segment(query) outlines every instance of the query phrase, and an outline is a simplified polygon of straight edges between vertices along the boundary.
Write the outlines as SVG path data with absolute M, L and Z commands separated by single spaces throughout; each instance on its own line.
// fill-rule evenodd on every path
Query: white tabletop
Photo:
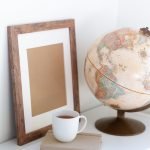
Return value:
M 150 115 L 143 113 L 126 113 L 126 116 L 142 121 L 145 125 L 146 126 L 146 130 L 141 134 L 132 136 L 115 136 L 106 134 L 101 132 L 96 129 L 94 125 L 96 120 L 100 118 L 105 117 L 116 116 L 116 111 L 108 107 L 101 106 L 83 113 L 82 114 L 86 116 L 88 120 L 88 124 L 85 130 L 84 129 L 85 132 L 100 133 L 102 134 L 102 150 L 150 150 Z M 40 150 L 41 139 L 37 140 L 23 146 L 17 146 L 16 143 L 16 139 L 13 139 L 0 145 L 0 150 Z
M 102 134 L 102 150 L 150 150 L 150 115 L 143 113 L 137 112 L 139 113 L 126 113 L 127 118 L 128 117 L 142 121 L 145 125 L 146 126 L 146 130 L 141 134 L 132 136 L 115 136 L 106 134 L 99 131 L 94 127 L 94 124 L 97 119 L 104 117 L 116 116 L 116 111 L 111 109 L 112 108 L 102 106 L 89 111 L 83 114 L 87 116 L 88 120 L 88 125 L 85 131 L 88 132 L 92 132 L 96 133 L 98 132 Z

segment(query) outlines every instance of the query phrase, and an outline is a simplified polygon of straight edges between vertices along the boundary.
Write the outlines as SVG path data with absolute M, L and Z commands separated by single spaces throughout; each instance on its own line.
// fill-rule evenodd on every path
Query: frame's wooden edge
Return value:
M 67 28 L 71 27 L 74 23 L 74 19 L 68 19 L 64 20 L 50 21 L 45 22 L 35 23 L 30 24 L 29 22 L 29 24 L 25 24 L 10 26 L 8 26 L 8 28 L 12 28 L 16 31 L 14 32 L 18 32 L 20 34 L 27 33 L 36 32 L 50 30 L 54 29 L 63 28 L 67 27 Z M 43 23 L 45 26 L 44 30 L 43 28 Z
M 80 111 L 80 105 L 79 96 L 79 92 L 78 77 L 77 62 L 77 55 L 76 48 L 75 33 L 75 24 L 73 20 L 72 22 L 71 25 L 72 23 L 71 27 L 69 27 L 70 40 L 71 52 L 71 61 L 72 71 L 73 87 L 74 105 L 75 103 L 74 108 L 74 109 L 78 111 L 79 113 Z
M 29 133 L 25 135 L 23 141 L 21 141 L 17 144 L 19 145 L 22 146 L 20 145 L 26 144 L 32 141 L 42 137 L 46 135 L 44 134 L 46 134 L 48 130 L 52 129 L 51 125 L 44 127 Z
M 78 79 L 77 62 L 76 49 L 75 36 L 75 32 L 74 19 L 68 19 L 66 20 L 62 20 L 46 22 L 30 24 L 18 25 L 12 26 L 8 26 L 7 29 L 8 39 L 9 57 L 11 74 L 13 89 L 13 100 L 15 113 L 15 117 L 17 132 L 17 141 L 18 145 L 22 145 L 44 136 L 46 132 L 50 129 L 51 129 L 51 125 L 37 130 L 30 133 L 25 133 L 25 129 L 24 112 L 23 107 L 22 92 L 21 79 L 20 68 L 19 57 L 18 42 L 17 35 L 19 34 L 35 32 L 49 30 L 63 28 L 68 28 L 69 30 L 70 40 L 71 60 L 73 89 L 74 107 L 75 110 L 80 112 L 79 96 Z M 15 45 L 11 44 L 13 43 L 17 43 Z M 18 78 L 15 78 L 17 74 Z M 44 28 L 43 30 L 43 26 L 44 24 Z
M 15 114 L 15 118 L 17 134 L 17 142 L 19 145 L 24 142 L 24 136 L 25 132 L 24 121 L 24 115 L 23 108 L 22 104 L 23 104 L 20 98 L 22 99 L 22 92 L 20 88 L 21 88 L 20 82 L 20 77 L 16 78 L 16 76 L 19 76 L 20 68 L 18 61 L 19 61 L 18 56 L 18 51 L 17 45 L 12 46 L 13 41 L 17 42 L 17 35 L 13 27 L 8 27 L 8 42 L 9 54 L 9 58 L 11 74 L 11 82 L 14 88 L 12 89 L 13 93 L 13 99 Z M 17 86 L 19 82 L 19 86 L 17 88 Z

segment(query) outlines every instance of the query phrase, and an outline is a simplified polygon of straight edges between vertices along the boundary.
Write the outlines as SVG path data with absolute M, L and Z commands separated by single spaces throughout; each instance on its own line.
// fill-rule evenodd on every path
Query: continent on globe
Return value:
M 112 70 L 107 67 L 109 66 L 103 66 L 103 68 L 97 71 L 96 70 L 96 75 L 95 77 L 97 85 L 97 88 L 95 92 L 95 95 L 99 100 L 100 98 L 104 100 L 112 98 L 116 98 L 120 95 L 123 95 L 124 93 L 123 89 L 118 86 L 117 85 L 116 83 L 112 82 L 112 78 L 114 82 L 115 81 L 117 80 L 115 76 L 113 74 Z M 106 77 L 105 75 L 107 75 L 107 79 Z

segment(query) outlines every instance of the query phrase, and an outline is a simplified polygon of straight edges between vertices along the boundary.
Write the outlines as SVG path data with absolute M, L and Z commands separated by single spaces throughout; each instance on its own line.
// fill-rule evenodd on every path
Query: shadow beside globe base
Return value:
M 125 117 L 125 112 L 123 111 L 118 110 L 117 115 L 117 117 L 109 117 L 100 119 L 96 121 L 95 126 L 97 129 L 105 133 L 113 135 L 122 136 L 130 136 L 139 134 L 143 132 L 144 132 L 145 128 L 145 125 L 141 122 L 137 120 L 129 118 L 125 118 L 124 115 Z

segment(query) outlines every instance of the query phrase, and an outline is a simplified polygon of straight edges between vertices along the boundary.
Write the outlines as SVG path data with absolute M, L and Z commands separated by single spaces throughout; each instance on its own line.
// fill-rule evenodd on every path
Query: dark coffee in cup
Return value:
M 75 117 L 68 115 L 61 115 L 56 117 L 64 119 L 70 119 Z

